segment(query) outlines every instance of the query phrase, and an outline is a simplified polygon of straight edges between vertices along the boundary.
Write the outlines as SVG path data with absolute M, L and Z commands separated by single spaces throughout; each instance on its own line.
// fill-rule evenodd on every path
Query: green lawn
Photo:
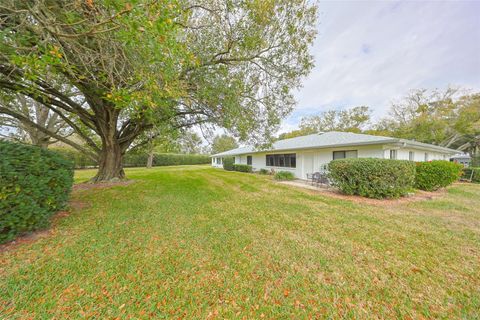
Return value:
M 128 177 L 137 181 L 133 184 L 105 189 L 77 190 L 72 197 L 76 204 L 70 215 L 60 220 L 50 235 L 0 253 L 0 318 L 12 319 L 29 318 L 112 318 L 131 319 L 164 318 L 226 318 L 230 319 L 317 318 L 480 318 L 480 185 L 457 185 L 449 188 L 447 193 L 436 199 L 374 206 L 330 197 L 276 183 L 264 176 L 231 172 L 205 167 L 186 166 L 127 170 Z M 93 176 L 93 171 L 77 172 L 77 182 Z M 89 205 L 80 209 L 79 201 Z

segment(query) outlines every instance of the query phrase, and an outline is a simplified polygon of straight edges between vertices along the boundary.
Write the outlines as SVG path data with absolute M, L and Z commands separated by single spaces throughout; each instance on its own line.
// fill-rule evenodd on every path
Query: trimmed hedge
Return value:
M 274 179 L 279 180 L 294 180 L 295 178 L 294 174 L 292 172 L 286 171 L 277 171 L 274 175 Z
M 63 158 L 60 154 L 33 146 L 8 142 L 0 140 L 0 243 L 9 241 L 19 234 L 48 226 L 50 217 L 66 205 L 73 182 L 73 162 Z
M 253 170 L 251 165 L 241 164 L 233 164 L 233 169 L 234 171 L 243 172 L 251 173 Z
M 258 172 L 259 174 L 264 175 L 268 175 L 270 173 L 269 170 L 265 169 L 266 168 L 261 168 Z
M 162 153 L 154 154 L 153 162 L 153 166 L 163 166 L 184 165 L 188 165 L 207 164 L 211 163 L 211 159 L 208 155 L 190 154 L 176 154 Z M 124 158 L 124 167 L 145 167 L 147 163 L 148 155 L 146 154 L 129 154 L 127 153 Z
M 329 176 L 335 186 L 339 188 L 341 192 L 350 195 L 358 195 L 370 198 L 396 198 L 405 195 L 413 189 L 415 181 L 415 163 L 404 160 L 379 159 L 373 158 L 350 158 L 331 161 L 329 165 Z
M 153 166 L 190 165 L 203 164 L 208 164 L 212 162 L 208 155 L 192 154 L 179 154 L 159 153 L 154 155 Z M 98 166 L 98 162 L 93 160 L 76 150 L 67 148 L 53 148 L 49 149 L 59 153 L 67 159 L 72 161 L 74 164 L 76 169 L 90 168 Z M 145 153 L 127 153 L 124 158 L 124 167 L 145 167 L 147 163 L 148 155 Z
M 436 160 L 428 162 L 416 162 L 416 172 L 415 187 L 422 190 L 430 191 L 434 191 L 440 188 L 445 187 L 458 180 L 461 175 L 462 170 L 462 166 L 456 163 L 442 160 Z
M 51 150 L 61 154 L 63 157 L 69 160 L 74 163 L 75 170 L 76 169 L 80 169 L 96 167 L 98 166 L 98 162 L 91 159 L 90 158 L 79 151 L 74 149 L 57 147 L 53 147 L 48 149 Z
M 232 157 L 226 157 L 228 158 L 223 158 L 223 166 L 224 170 L 230 171 L 234 171 L 234 158 Z

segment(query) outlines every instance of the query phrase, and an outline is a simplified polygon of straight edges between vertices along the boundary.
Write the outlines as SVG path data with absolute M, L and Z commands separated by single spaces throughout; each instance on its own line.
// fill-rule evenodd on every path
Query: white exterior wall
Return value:
M 212 167 L 221 168 L 223 168 L 223 162 L 221 158 L 220 159 L 220 164 L 217 164 L 217 157 L 212 157 L 212 163 L 211 161 Z
M 280 171 L 288 171 L 293 173 L 297 178 L 306 179 L 307 173 L 311 173 L 319 171 L 322 166 L 333 160 L 333 151 L 345 151 L 356 150 L 358 158 L 381 158 L 390 159 L 390 149 L 397 150 L 397 160 L 409 160 L 409 152 L 414 151 L 414 160 L 419 162 L 424 161 L 425 153 L 428 153 L 428 160 L 449 160 L 449 155 L 437 152 L 427 151 L 419 149 L 409 148 L 404 148 L 396 146 L 382 145 L 371 145 L 369 146 L 359 146 L 331 148 L 295 150 L 290 150 L 254 153 L 235 156 L 235 164 L 247 164 L 247 156 L 252 156 L 252 167 L 255 172 L 261 169 Z M 289 153 L 296 153 L 296 168 L 279 167 L 271 166 L 266 166 L 266 154 L 287 154 Z M 212 166 L 217 167 L 224 167 L 221 165 L 217 165 L 212 159 Z
M 425 161 L 425 154 L 427 153 L 428 157 L 427 161 L 436 160 L 449 160 L 449 155 L 445 153 L 441 153 L 432 151 L 428 151 L 420 149 L 410 148 L 402 148 L 394 147 L 388 148 L 384 150 L 384 158 L 389 159 L 390 157 L 390 150 L 392 149 L 397 150 L 397 160 L 409 160 L 409 153 L 414 151 L 414 157 L 413 161 L 420 162 Z

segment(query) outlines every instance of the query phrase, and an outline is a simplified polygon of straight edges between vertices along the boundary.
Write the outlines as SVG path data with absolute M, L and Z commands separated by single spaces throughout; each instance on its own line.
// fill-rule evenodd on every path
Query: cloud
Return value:
M 401 97 L 411 90 L 417 88 L 443 88 L 451 84 L 478 90 L 480 85 L 480 20 L 477 15 L 480 10 L 480 2 L 337 2 L 332 1 L 319 3 L 319 22 L 317 39 L 312 50 L 316 66 L 307 79 L 303 81 L 304 87 L 295 94 L 298 104 L 291 116 L 285 120 L 282 126 L 282 132 L 297 126 L 302 116 L 321 112 L 329 109 L 365 105 L 374 109 L 374 117 L 378 118 L 386 114 L 391 101 Z

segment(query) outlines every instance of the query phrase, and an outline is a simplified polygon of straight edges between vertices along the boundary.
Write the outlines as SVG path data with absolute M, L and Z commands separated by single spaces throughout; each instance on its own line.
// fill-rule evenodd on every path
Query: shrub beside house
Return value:
M 404 195 L 413 190 L 415 182 L 415 163 L 407 160 L 398 160 L 367 158 L 352 158 L 350 159 L 333 160 L 329 165 L 330 177 L 335 185 L 342 192 L 349 195 L 358 195 L 370 198 L 397 198 Z
M 418 189 L 428 191 L 434 191 L 447 186 L 458 180 L 462 173 L 463 166 L 457 163 L 444 161 L 433 161 L 429 162 L 422 162 L 416 163 L 416 167 L 415 186 Z
M 458 180 L 462 171 L 461 165 L 451 162 L 441 160 L 428 162 L 420 162 L 416 163 L 404 160 L 377 159 L 373 158 L 357 159 L 344 159 L 332 161 L 329 166 L 330 173 L 329 174 L 334 184 L 342 192 L 349 195 L 358 195 L 370 198 L 396 198 L 404 196 L 415 189 L 430 191 L 434 191 L 447 186 Z

